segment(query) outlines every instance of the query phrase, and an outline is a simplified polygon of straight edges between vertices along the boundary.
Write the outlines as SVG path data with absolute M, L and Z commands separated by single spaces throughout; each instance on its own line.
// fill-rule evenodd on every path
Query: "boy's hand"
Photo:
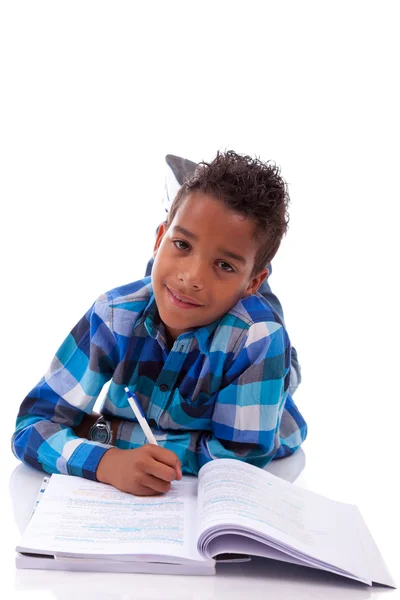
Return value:
M 171 486 L 171 481 L 182 478 L 180 462 L 177 456 L 170 450 L 151 444 L 146 444 L 139 448 L 128 450 L 123 450 L 116 448 L 111 448 L 105 453 L 98 466 L 96 474 L 98 481 L 109 484 L 122 491 L 141 496 L 149 496 L 167 492 Z

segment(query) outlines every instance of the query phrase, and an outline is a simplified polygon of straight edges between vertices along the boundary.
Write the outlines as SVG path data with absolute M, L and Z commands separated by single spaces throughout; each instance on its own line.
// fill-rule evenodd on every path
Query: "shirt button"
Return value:
M 162 384 L 160 385 L 160 389 L 162 392 L 166 392 L 169 388 L 167 384 Z

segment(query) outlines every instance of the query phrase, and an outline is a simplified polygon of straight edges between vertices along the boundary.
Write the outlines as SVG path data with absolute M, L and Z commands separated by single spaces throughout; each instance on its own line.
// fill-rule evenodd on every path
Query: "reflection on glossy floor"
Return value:
M 11 457 L 9 463 L 8 489 L 3 492 L 7 499 L 7 530 L 4 566 L 7 565 L 4 580 L 9 598 L 56 598 L 60 600 L 73 598 L 100 599 L 129 598 L 158 599 L 180 599 L 227 598 L 234 599 L 271 597 L 288 599 L 295 598 L 382 598 L 388 596 L 395 598 L 399 591 L 377 586 L 371 588 L 330 574 L 292 565 L 254 558 L 251 563 L 219 566 L 216 577 L 209 577 L 81 573 L 74 573 L 16 570 L 13 564 L 14 554 L 13 550 L 29 518 L 42 478 L 41 474 L 20 464 Z M 386 489 L 375 490 L 360 478 L 358 485 L 353 477 L 353 486 L 342 486 L 349 478 L 350 461 L 344 462 L 345 468 L 335 473 L 329 466 L 331 461 L 309 460 L 306 448 L 290 458 L 274 462 L 268 468 L 274 474 L 302 486 L 341 501 L 347 501 L 358 505 L 395 579 L 399 579 L 395 543 L 390 541 L 391 519 L 395 513 L 389 500 L 386 511 L 379 511 L 380 503 L 387 499 L 392 486 L 388 479 Z

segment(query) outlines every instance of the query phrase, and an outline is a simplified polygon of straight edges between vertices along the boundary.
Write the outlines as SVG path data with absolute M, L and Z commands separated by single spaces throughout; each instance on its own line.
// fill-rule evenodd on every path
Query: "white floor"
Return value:
M 286 600 L 303 598 L 339 599 L 354 598 L 400 598 L 400 592 L 377 586 L 369 587 L 328 574 L 294 566 L 259 560 L 251 563 L 220 568 L 216 577 L 191 577 L 50 572 L 42 571 L 17 571 L 14 566 L 14 548 L 28 520 L 42 478 L 41 474 L 20 464 L 8 454 L 3 463 L 4 472 L 2 496 L 4 500 L 3 516 L 2 573 L 2 588 L 7 591 L 6 597 L 31 600 L 52 598 L 63 599 L 140 599 L 212 599 L 282 598 Z M 395 483 L 387 470 L 387 463 L 382 459 L 380 468 L 369 469 L 367 457 L 362 462 L 359 456 L 348 456 L 345 445 L 329 451 L 312 436 L 299 453 L 293 457 L 272 464 L 271 469 L 274 473 L 307 488 L 335 499 L 357 504 L 396 582 L 400 581 L 400 557 L 395 531 L 398 527 L 397 504 Z

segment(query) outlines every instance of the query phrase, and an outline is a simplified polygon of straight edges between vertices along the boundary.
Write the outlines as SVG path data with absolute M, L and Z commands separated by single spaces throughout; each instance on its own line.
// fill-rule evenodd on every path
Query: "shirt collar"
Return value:
M 139 335 L 143 332 L 143 328 L 146 330 L 148 335 L 159 342 L 161 346 L 166 347 L 166 335 L 164 325 L 161 321 L 156 303 L 154 293 L 152 293 L 148 302 L 143 312 L 141 317 L 134 327 L 134 334 Z M 190 330 L 180 335 L 178 339 L 187 339 L 191 337 L 196 338 L 201 352 L 207 353 L 210 345 L 210 340 L 218 325 L 221 319 L 219 319 L 210 324 Z

